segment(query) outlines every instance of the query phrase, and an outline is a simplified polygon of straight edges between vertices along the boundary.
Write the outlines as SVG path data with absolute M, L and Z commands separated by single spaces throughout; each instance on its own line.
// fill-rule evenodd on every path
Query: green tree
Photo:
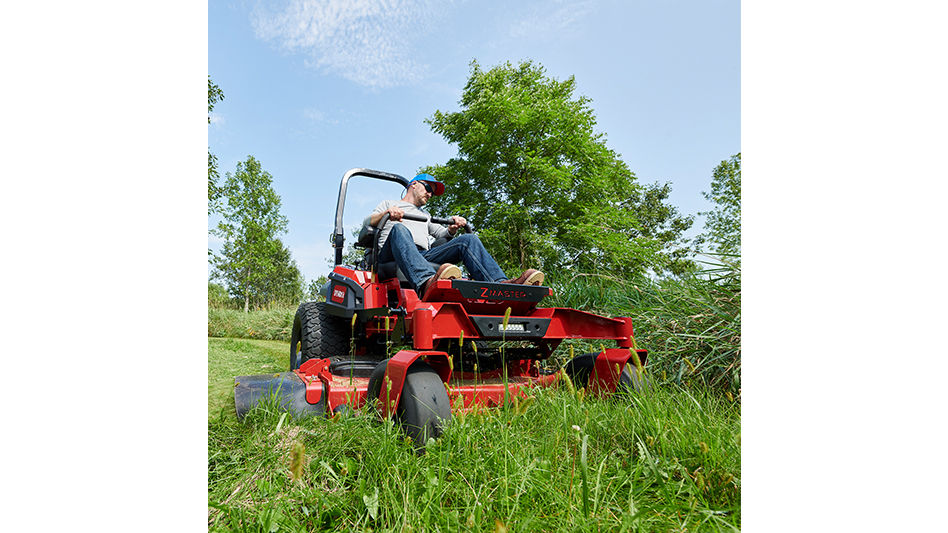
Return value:
M 627 200 L 620 205 L 636 213 L 640 225 L 631 233 L 635 237 L 651 238 L 662 244 L 662 248 L 657 257 L 653 270 L 657 273 L 668 272 L 678 276 L 697 270 L 697 264 L 691 259 L 690 240 L 683 237 L 684 232 L 692 226 L 694 221 L 694 215 L 683 216 L 678 213 L 678 209 L 667 202 L 672 191 L 671 182 L 660 185 L 656 183 L 650 184 L 636 192 Z
M 302 277 L 289 251 L 277 237 L 287 231 L 288 219 L 279 213 L 281 200 L 272 187 L 273 178 L 253 156 L 248 156 L 247 162 L 238 162 L 236 174 L 227 173 L 223 189 L 226 203 L 221 212 L 223 219 L 212 233 L 224 239 L 220 254 L 211 258 L 214 266 L 213 278 L 225 281 L 232 295 L 243 300 L 246 313 L 252 301 L 256 307 L 281 302 L 299 301 L 302 297 Z
M 352 237 L 346 247 L 343 255 L 341 264 L 346 265 L 359 266 L 365 256 L 366 250 L 354 247 L 358 241 L 359 235 L 362 228 L 361 226 L 352 229 L 350 233 Z M 326 260 L 327 266 L 332 270 L 335 266 L 335 259 L 333 255 Z
M 272 260 L 273 268 L 270 275 L 266 277 L 261 285 L 261 292 L 260 301 L 270 305 L 276 305 L 282 307 L 294 307 L 304 300 L 304 277 L 299 270 L 296 262 L 292 259 L 290 250 L 278 240 L 279 250 Z
M 311 280 L 307 287 L 304 297 L 305 301 L 325 301 L 325 299 L 320 292 L 322 288 L 328 281 L 328 276 L 321 276 L 315 280 Z
M 226 308 L 228 303 L 229 295 L 227 290 L 224 286 L 208 281 L 208 308 Z
M 216 104 L 224 99 L 224 92 L 217 85 L 213 83 L 209 75 L 208 76 L 208 115 L 212 112 Z M 208 117 L 208 123 L 212 122 L 211 121 L 210 117 Z
M 604 134 L 594 132 L 596 120 L 587 97 L 572 97 L 577 84 L 572 76 L 562 82 L 546 77 L 543 67 L 526 61 L 514 66 L 509 62 L 485 71 L 473 60 L 470 77 L 461 97 L 462 112 L 436 112 L 425 121 L 436 132 L 458 147 L 458 156 L 444 164 L 421 168 L 447 184 L 447 193 L 430 201 L 432 212 L 441 216 L 458 215 L 469 217 L 489 251 L 506 271 L 512 273 L 527 268 L 540 268 L 550 271 L 595 272 L 626 277 L 654 269 L 664 269 L 672 263 L 660 253 L 666 243 L 674 242 L 691 222 L 680 218 L 672 208 L 664 214 L 641 211 L 648 208 L 647 200 L 661 200 L 661 189 L 644 189 L 616 152 L 606 147 Z
M 219 174 L 217 170 L 217 157 L 208 149 L 208 214 L 216 212 L 219 207 L 218 203 L 221 198 L 223 193 L 222 189 L 218 186 Z M 224 99 L 223 91 L 211 81 L 208 75 L 208 115 L 212 112 L 216 103 Z M 210 116 L 208 116 L 208 122 L 210 125 L 211 120 Z
M 722 161 L 713 171 L 711 187 L 711 193 L 702 192 L 704 197 L 716 205 L 711 211 L 698 213 L 706 216 L 704 227 L 706 232 L 694 240 L 700 250 L 706 243 L 710 244 L 710 250 L 717 254 L 741 256 L 741 152 L 726 160 Z

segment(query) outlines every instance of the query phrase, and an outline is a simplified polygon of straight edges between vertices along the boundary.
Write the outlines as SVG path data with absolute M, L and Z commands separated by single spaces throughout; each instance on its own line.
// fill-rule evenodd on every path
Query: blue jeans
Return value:
M 394 260 L 416 291 L 423 283 L 436 274 L 436 270 L 428 263 L 442 264 L 462 262 L 472 279 L 479 281 L 496 282 L 508 279 L 500 267 L 487 251 L 475 234 L 465 234 L 455 237 L 444 244 L 425 251 L 419 251 L 414 242 L 410 231 L 403 224 L 395 224 L 380 252 L 379 262 L 389 262 Z

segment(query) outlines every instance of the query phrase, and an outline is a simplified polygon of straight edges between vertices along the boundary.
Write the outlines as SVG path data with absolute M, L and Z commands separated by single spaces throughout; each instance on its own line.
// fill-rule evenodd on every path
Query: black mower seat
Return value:
M 393 262 L 382 263 L 378 265 L 378 274 L 379 280 L 384 282 L 397 277 L 403 287 L 410 288 L 410 282 L 401 270 L 397 267 L 397 263 Z M 436 270 L 442 265 L 428 262 Z

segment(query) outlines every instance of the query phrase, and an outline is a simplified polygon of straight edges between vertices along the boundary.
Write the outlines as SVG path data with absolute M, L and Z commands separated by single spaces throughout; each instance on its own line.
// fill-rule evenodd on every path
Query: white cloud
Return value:
M 315 124 L 325 124 L 334 126 L 348 120 L 346 114 L 338 109 L 327 112 L 314 108 L 305 108 L 302 112 L 302 117 Z
M 436 8 L 432 0 L 288 0 L 281 9 L 269 9 L 259 3 L 250 16 L 257 37 L 273 43 L 286 51 L 308 53 L 311 57 L 305 64 L 340 76 L 369 88 L 376 89 L 416 83 L 426 75 L 429 66 L 416 60 L 415 44 L 420 44 Z
M 325 120 L 325 113 L 322 112 L 313 108 L 307 108 L 303 110 L 303 116 L 315 122 L 321 122 Z
M 310 139 L 315 137 L 325 129 L 335 127 L 343 123 L 348 122 L 348 114 L 338 110 L 326 111 L 310 107 L 302 110 L 300 115 L 304 120 L 301 128 L 287 130 L 291 137 L 296 138 Z
M 512 24 L 509 30 L 510 36 L 514 38 L 532 38 L 543 42 L 547 42 L 553 39 L 558 39 L 576 32 L 574 25 L 595 10 L 596 1 L 592 0 L 586 0 L 575 2 L 570 2 L 559 0 L 554 3 L 563 6 L 553 10 L 537 7 L 534 12 L 533 16 L 527 17 Z

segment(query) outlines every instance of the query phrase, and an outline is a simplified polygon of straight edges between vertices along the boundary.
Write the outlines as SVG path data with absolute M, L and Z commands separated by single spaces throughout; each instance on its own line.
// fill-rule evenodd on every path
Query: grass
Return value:
M 250 413 L 244 423 L 236 423 L 231 411 L 212 409 L 208 427 L 208 531 L 319 531 L 323 530 L 442 531 L 523 531 L 727 531 L 740 530 L 740 407 L 701 384 L 686 387 L 664 384 L 645 394 L 611 400 L 591 398 L 569 388 L 539 389 L 516 407 L 456 415 L 442 439 L 430 442 L 425 456 L 416 456 L 397 428 L 370 413 L 332 419 L 295 420 L 265 404 Z M 283 370 L 285 343 L 228 339 L 209 339 L 209 391 L 236 375 Z
M 233 413 L 235 408 L 233 393 L 235 376 L 283 372 L 289 370 L 289 342 L 245 339 L 217 338 L 208 338 L 208 419 L 219 416 L 222 412 Z

